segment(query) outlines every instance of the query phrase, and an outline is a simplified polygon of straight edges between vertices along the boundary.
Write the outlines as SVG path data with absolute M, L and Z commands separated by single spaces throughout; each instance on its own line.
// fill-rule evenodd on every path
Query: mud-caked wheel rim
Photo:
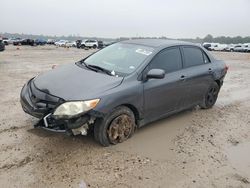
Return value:
M 208 106 L 210 106 L 214 105 L 215 101 L 216 102 L 218 94 L 218 88 L 214 87 L 210 88 L 210 89 L 207 94 L 206 98 L 206 102 Z
M 123 142 L 129 138 L 133 131 L 135 125 L 132 118 L 128 115 L 126 114 L 122 114 L 112 120 L 108 129 L 107 132 L 110 143 L 115 144 Z

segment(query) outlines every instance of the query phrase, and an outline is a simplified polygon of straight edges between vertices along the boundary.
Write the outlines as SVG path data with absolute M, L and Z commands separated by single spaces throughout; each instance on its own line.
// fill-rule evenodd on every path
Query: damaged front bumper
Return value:
M 43 129 L 55 132 L 71 134 L 76 135 L 80 134 L 83 135 L 87 135 L 88 130 L 90 125 L 94 123 L 95 118 L 91 117 L 88 115 L 84 115 L 80 117 L 76 118 L 68 119 L 56 119 L 52 116 L 54 115 L 50 113 L 46 115 L 46 116 L 39 120 L 39 122 L 35 125 L 33 126 L 36 127 L 43 128 Z
M 40 119 L 34 127 L 39 127 L 50 131 L 57 132 L 62 132 L 69 133 L 75 135 L 79 134 L 86 135 L 90 125 L 94 123 L 96 117 L 101 115 L 96 112 L 92 111 L 75 118 L 65 119 L 58 119 L 53 116 L 53 112 L 56 107 L 64 102 L 64 100 L 58 97 L 49 94 L 40 90 L 36 87 L 31 79 L 28 83 L 23 86 L 21 93 L 20 100 L 23 110 L 27 113 L 35 117 Z

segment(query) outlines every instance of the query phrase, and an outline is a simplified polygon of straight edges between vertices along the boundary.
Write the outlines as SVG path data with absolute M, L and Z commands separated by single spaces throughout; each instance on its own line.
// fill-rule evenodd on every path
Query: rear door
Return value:
M 187 75 L 186 80 L 187 85 L 189 86 L 187 91 L 186 92 L 185 106 L 191 106 L 197 104 L 199 104 L 203 99 L 203 97 L 211 83 L 214 81 L 213 76 L 213 69 L 210 60 L 206 54 L 201 48 L 194 46 L 182 46 L 182 50 L 184 63 L 184 69 Z
M 179 47 L 170 47 L 172 48 L 167 48 L 156 55 L 150 63 L 144 72 L 145 75 L 149 70 L 154 69 L 163 69 L 166 73 L 165 78 L 161 79 L 151 79 L 147 80 L 144 84 L 144 112 L 146 121 L 152 121 L 157 119 L 165 115 L 174 111 L 180 107 L 184 98 L 186 94 L 186 83 L 182 80 L 183 73 L 184 75 L 182 68 L 183 66 L 181 52 Z

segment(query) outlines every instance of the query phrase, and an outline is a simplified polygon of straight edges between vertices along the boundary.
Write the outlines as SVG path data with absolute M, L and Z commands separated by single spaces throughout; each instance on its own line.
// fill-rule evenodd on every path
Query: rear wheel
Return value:
M 201 108 L 206 109 L 211 108 L 216 102 L 218 96 L 219 90 L 220 89 L 217 83 L 215 82 L 211 84 L 209 88 L 204 97 L 203 102 L 200 106 Z
M 126 141 L 127 139 L 133 135 L 135 128 L 135 118 L 133 113 L 128 107 L 124 106 L 120 106 L 112 111 L 109 115 L 102 119 L 97 120 L 97 121 L 94 126 L 94 134 L 95 140 L 99 142 L 100 144 L 104 146 L 108 146 L 111 144 L 115 145 L 116 144 Z

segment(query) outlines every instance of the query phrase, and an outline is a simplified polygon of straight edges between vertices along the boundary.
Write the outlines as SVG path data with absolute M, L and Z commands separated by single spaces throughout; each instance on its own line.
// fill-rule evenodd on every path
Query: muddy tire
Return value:
M 120 107 L 115 108 L 111 113 L 102 119 L 98 119 L 95 124 L 94 127 L 94 134 L 95 140 L 104 146 L 108 146 L 112 144 L 114 145 L 125 141 L 132 136 L 135 130 L 135 117 L 133 113 L 129 108 L 124 106 L 120 106 Z
M 205 95 L 203 101 L 202 105 L 201 103 L 200 106 L 203 109 L 208 109 L 213 107 L 217 100 L 218 95 L 220 88 L 216 82 L 215 82 L 213 83 L 212 83 L 208 89 L 208 90 Z

